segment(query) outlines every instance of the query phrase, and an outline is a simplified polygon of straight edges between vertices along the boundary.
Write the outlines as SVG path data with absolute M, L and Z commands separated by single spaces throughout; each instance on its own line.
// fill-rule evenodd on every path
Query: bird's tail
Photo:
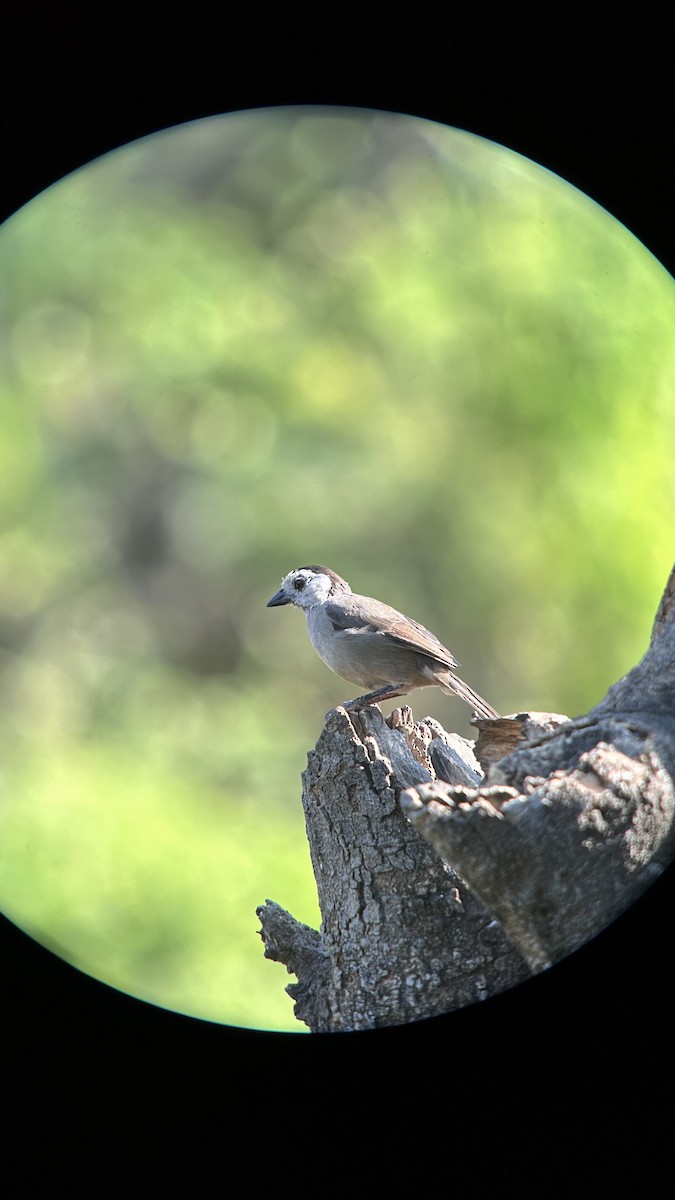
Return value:
M 448 693 L 456 695 L 472 706 L 479 716 L 489 719 L 499 718 L 498 712 L 493 708 L 468 685 L 455 674 L 449 671 L 441 676 L 437 675 L 436 679 L 440 687 Z

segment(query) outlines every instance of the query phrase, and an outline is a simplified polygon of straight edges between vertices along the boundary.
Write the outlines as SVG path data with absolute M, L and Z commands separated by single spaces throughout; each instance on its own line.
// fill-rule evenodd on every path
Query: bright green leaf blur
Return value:
M 264 960 L 254 908 L 269 896 L 311 925 L 319 921 L 300 802 L 300 773 L 328 708 L 353 693 L 314 657 L 300 613 L 264 607 L 288 569 L 317 560 L 429 626 L 458 655 L 464 678 L 501 710 L 585 711 L 641 656 L 673 557 L 675 287 L 654 258 L 608 214 L 552 174 L 489 142 L 417 119 L 353 110 L 288 110 L 244 113 L 198 122 L 140 141 L 90 165 L 34 200 L 0 231 L 0 751 L 0 902 L 9 918 L 82 969 L 140 998 L 211 1020 L 298 1032 L 282 968 Z M 469 710 L 436 691 L 414 695 L 414 709 L 466 734 Z

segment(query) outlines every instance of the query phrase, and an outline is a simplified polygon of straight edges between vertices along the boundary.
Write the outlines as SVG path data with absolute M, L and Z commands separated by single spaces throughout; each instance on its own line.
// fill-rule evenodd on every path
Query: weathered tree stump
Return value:
M 285 963 L 299 981 L 288 986 L 297 1017 L 315 1031 L 367 1029 L 437 1015 L 497 993 L 553 963 L 591 938 L 636 900 L 672 859 L 675 843 L 675 568 L 657 613 L 649 649 L 641 662 L 588 714 L 572 720 L 557 714 L 520 714 L 490 721 L 473 720 L 480 733 L 475 744 L 446 732 L 433 720 L 414 722 L 410 708 L 397 709 L 387 721 L 374 706 L 355 714 L 332 710 L 303 775 L 303 804 L 322 917 L 321 933 L 307 928 L 271 901 L 259 909 L 266 956 Z

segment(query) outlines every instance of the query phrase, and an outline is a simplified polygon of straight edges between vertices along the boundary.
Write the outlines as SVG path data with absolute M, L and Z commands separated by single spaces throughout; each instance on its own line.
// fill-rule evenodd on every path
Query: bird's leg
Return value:
M 404 684 L 390 684 L 367 694 L 346 702 L 339 706 L 345 709 L 355 711 L 364 707 L 370 704 L 376 704 L 405 694 L 408 689 Z

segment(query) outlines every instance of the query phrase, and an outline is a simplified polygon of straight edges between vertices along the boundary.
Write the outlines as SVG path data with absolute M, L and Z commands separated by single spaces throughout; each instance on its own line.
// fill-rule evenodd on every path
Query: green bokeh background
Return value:
M 675 287 L 658 262 L 605 211 L 545 170 L 483 139 L 417 119 L 357 110 L 288 109 L 227 115 L 166 131 L 100 159 L 43 193 L 0 231 L 0 905 L 9 918 L 81 969 L 140 998 L 205 1019 L 298 1033 L 283 967 L 264 961 L 254 908 L 269 896 L 313 926 L 319 919 L 300 803 L 300 773 L 328 708 L 353 693 L 314 657 L 300 613 L 264 609 L 288 569 L 317 560 L 431 627 L 460 658 L 464 678 L 501 710 L 585 711 L 641 656 L 673 557 L 675 352 Z M 468 734 L 469 709 L 436 691 L 415 694 L 413 709 Z

